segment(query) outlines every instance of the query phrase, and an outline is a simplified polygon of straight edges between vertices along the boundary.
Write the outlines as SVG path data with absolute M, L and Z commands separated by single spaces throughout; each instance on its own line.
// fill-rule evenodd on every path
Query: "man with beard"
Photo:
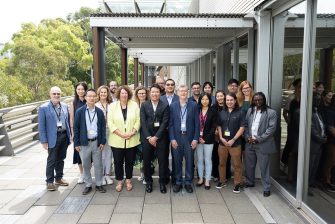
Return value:
M 110 80 L 109 86 L 112 98 L 112 102 L 113 102 L 117 101 L 116 94 L 115 96 L 118 86 L 117 82 L 112 80 L 111 82 Z
M 201 88 L 201 84 L 198 82 L 193 82 L 191 85 L 192 96 L 189 97 L 189 100 L 193 101 L 197 103 L 198 103 L 199 95 L 200 97 Z
M 158 84 L 160 88 L 160 94 L 161 96 L 165 95 L 165 82 L 164 78 L 163 78 L 159 76 L 157 77 L 156 78 L 156 84 Z

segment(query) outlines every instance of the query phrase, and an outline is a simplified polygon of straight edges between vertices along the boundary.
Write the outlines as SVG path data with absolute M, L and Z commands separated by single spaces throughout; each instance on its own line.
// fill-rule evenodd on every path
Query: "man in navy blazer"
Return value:
M 82 106 L 76 111 L 74 125 L 74 145 L 75 149 L 79 152 L 81 158 L 84 171 L 84 176 L 85 188 L 82 194 L 87 195 L 92 189 L 92 180 L 91 173 L 92 159 L 95 173 L 96 189 L 103 194 L 107 191 L 102 187 L 103 170 L 102 169 L 102 151 L 106 142 L 106 124 L 104 115 L 102 110 L 95 106 L 96 91 L 93 89 L 87 89 L 85 97 L 86 101 L 86 105 Z
M 38 126 L 40 142 L 45 150 L 48 150 L 48 154 L 46 170 L 47 191 L 55 191 L 56 189 L 54 183 L 54 179 L 56 185 L 67 186 L 69 185 L 63 178 L 64 160 L 66 157 L 67 148 L 70 143 L 71 133 L 69 123 L 69 117 L 68 108 L 67 104 L 60 102 L 61 95 L 61 91 L 59 87 L 55 86 L 50 89 L 50 101 L 44 104 L 39 107 L 38 116 L 38 120 L 39 126 Z
M 180 85 L 178 89 L 179 100 L 171 104 L 170 109 L 169 134 L 170 139 L 172 148 L 172 154 L 174 159 L 176 184 L 174 185 L 173 190 L 176 193 L 180 191 L 182 187 L 183 180 L 182 179 L 182 169 L 183 157 L 185 157 L 186 164 L 185 165 L 185 188 L 188 193 L 192 193 L 193 191 L 192 184 L 194 168 L 194 151 L 196 148 L 198 142 L 200 131 L 199 126 L 199 112 L 198 107 L 196 103 L 192 101 L 188 101 L 187 97 L 188 93 L 188 87 L 185 85 Z

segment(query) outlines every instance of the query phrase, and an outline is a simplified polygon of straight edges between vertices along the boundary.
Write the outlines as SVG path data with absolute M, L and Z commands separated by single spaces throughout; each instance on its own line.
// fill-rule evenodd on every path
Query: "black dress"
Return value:
M 73 118 L 74 116 L 73 121 L 75 118 L 75 114 L 76 110 L 85 105 L 86 104 L 86 100 L 84 99 L 83 101 L 77 100 L 79 101 L 73 101 L 73 108 L 74 113 Z M 73 164 L 82 164 L 82 162 L 78 151 L 74 149 L 73 158 Z

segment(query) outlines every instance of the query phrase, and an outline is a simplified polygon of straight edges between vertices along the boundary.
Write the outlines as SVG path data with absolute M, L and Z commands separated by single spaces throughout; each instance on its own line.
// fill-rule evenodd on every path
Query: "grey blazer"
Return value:
M 259 152 L 266 154 L 271 154 L 276 152 L 277 151 L 274 137 L 275 130 L 276 132 L 277 120 L 277 116 L 276 111 L 270 108 L 267 108 L 266 111 L 262 112 L 262 114 L 260 120 L 259 126 L 256 138 L 259 143 L 253 145 L 248 143 L 246 145 L 246 150 L 250 149 L 252 147 L 256 147 Z M 251 129 L 253 121 L 254 113 L 251 113 L 252 109 L 253 108 L 249 108 L 246 115 L 245 130 L 244 134 L 246 141 L 251 135 Z

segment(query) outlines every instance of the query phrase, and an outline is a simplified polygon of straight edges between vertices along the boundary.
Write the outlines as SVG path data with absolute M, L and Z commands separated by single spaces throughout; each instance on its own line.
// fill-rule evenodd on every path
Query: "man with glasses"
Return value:
M 112 80 L 111 82 L 110 80 L 109 86 L 112 98 L 112 102 L 113 102 L 117 101 L 116 94 L 115 96 L 118 86 L 117 82 Z
M 228 88 L 227 86 L 228 92 L 229 93 L 235 93 L 233 94 L 237 95 L 239 83 L 236 79 L 230 79 L 228 82 Z
M 192 96 L 189 97 L 189 100 L 193 101 L 197 103 L 198 103 L 199 95 L 200 97 L 201 88 L 201 84 L 198 82 L 193 82 L 191 85 Z
M 164 78 L 163 78 L 159 76 L 157 77 L 156 78 L 156 84 L 158 84 L 160 88 L 160 94 L 161 96 L 165 95 L 165 82 Z
M 54 184 L 62 186 L 68 186 L 68 184 L 63 178 L 64 160 L 66 157 L 67 148 L 70 143 L 71 135 L 71 131 L 69 124 L 69 115 L 68 108 L 67 104 L 60 102 L 61 96 L 61 91 L 59 87 L 55 86 L 50 89 L 50 101 L 40 106 L 38 112 L 38 118 L 39 126 L 38 126 L 40 142 L 45 150 L 48 150 L 48 155 L 46 169 L 46 175 L 47 191 L 55 191 L 56 187 Z

